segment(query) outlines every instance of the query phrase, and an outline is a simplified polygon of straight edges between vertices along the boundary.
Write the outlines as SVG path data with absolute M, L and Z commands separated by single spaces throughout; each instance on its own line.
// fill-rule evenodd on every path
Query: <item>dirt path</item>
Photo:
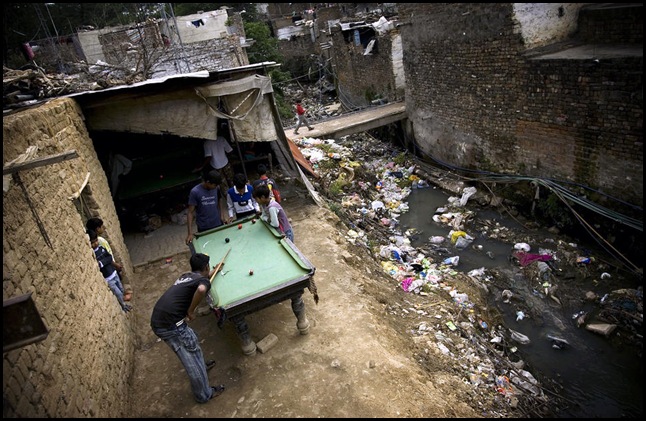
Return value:
M 248 357 L 242 354 L 239 341 L 232 324 L 227 323 L 220 330 L 213 315 L 200 316 L 190 324 L 201 339 L 201 345 L 207 359 L 215 359 L 218 365 L 208 373 L 212 384 L 224 383 L 228 389 L 221 396 L 205 404 L 194 403 L 186 375 L 178 359 L 166 344 L 157 340 L 148 325 L 152 308 L 158 297 L 177 276 L 188 268 L 188 252 L 174 257 L 171 265 L 161 261 L 137 270 L 133 303 L 136 309 L 136 329 L 141 341 L 132 386 L 132 417 L 455 417 L 480 417 L 479 412 L 470 403 L 470 388 L 457 376 L 451 373 L 450 365 L 438 351 L 423 368 L 413 357 L 410 337 L 406 338 L 392 324 L 393 317 L 388 318 L 388 306 L 396 286 L 387 280 L 378 264 L 363 251 L 353 247 L 343 236 L 346 230 L 333 212 L 315 205 L 304 193 L 292 196 L 283 204 L 294 225 L 295 243 L 316 268 L 315 278 L 320 298 L 317 306 L 307 289 L 303 295 L 311 327 L 307 336 L 299 335 L 289 300 L 247 316 L 252 338 L 257 342 L 273 332 L 278 338 L 277 344 L 267 352 Z

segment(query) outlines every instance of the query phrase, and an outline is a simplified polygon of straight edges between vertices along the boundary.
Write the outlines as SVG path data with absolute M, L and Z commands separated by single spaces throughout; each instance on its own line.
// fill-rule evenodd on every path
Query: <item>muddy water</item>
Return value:
M 507 326 L 529 337 L 532 342 L 527 345 L 519 345 L 518 350 L 529 371 L 552 379 L 564 388 L 559 393 L 568 403 L 564 408 L 552 408 L 557 417 L 641 417 L 643 413 L 643 363 L 633 349 L 620 349 L 609 340 L 576 326 L 572 318 L 573 313 L 591 308 L 562 308 L 527 288 L 528 283 L 520 280 L 514 284 L 515 293 L 522 294 L 526 304 L 542 315 L 543 323 L 539 326 L 527 319 L 516 321 L 516 308 L 511 304 L 501 304 L 499 299 L 495 305 L 502 311 Z M 449 195 L 440 189 L 431 187 L 423 189 L 414 189 L 408 199 L 409 211 L 399 217 L 401 230 L 416 228 L 421 234 L 412 239 L 412 246 L 424 248 L 431 236 L 448 236 L 450 228 L 431 219 L 437 208 L 446 206 Z M 457 270 L 465 272 L 483 267 L 507 271 L 513 277 L 514 269 L 508 258 L 514 244 L 487 238 L 479 233 L 467 232 L 475 238 L 471 246 L 457 252 L 454 247 L 447 247 L 447 257 L 458 254 L 460 258 Z M 517 222 L 489 209 L 478 214 L 478 218 L 493 220 L 504 226 L 515 228 L 521 227 Z M 568 340 L 569 346 L 559 349 L 553 348 L 548 335 L 559 337 Z M 624 285 L 619 287 L 635 287 Z

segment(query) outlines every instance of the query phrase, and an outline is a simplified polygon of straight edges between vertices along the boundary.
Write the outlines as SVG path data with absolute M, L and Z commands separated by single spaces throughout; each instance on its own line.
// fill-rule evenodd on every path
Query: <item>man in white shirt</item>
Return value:
M 228 158 L 227 154 L 232 152 L 233 149 L 228 140 L 229 136 L 228 127 L 227 123 L 220 123 L 218 131 L 218 135 L 215 140 L 208 139 L 204 143 L 204 161 L 201 167 L 196 168 L 195 172 L 201 170 L 204 176 L 214 169 L 218 171 L 222 178 L 221 192 L 224 198 L 228 189 L 233 185 L 233 170 Z

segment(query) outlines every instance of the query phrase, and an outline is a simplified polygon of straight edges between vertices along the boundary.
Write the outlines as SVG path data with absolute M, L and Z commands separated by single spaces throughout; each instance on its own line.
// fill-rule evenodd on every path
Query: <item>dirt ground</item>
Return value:
M 209 373 L 212 385 L 225 384 L 226 392 L 205 404 L 197 404 L 193 399 L 187 377 L 178 359 L 166 344 L 158 340 L 149 327 L 150 314 L 158 296 L 188 267 L 189 252 L 174 256 L 171 264 L 160 261 L 137 269 L 133 300 L 136 332 L 140 341 L 132 387 L 132 417 L 466 417 L 482 417 L 476 409 L 484 403 L 474 404 L 470 386 L 452 372 L 451 365 L 438 350 L 422 364 L 415 360 L 410 337 L 406 338 L 401 327 L 393 325 L 399 318 L 389 317 L 388 308 L 397 295 L 396 285 L 386 279 L 382 269 L 364 250 L 352 246 L 342 235 L 347 231 L 333 211 L 316 205 L 304 190 L 289 196 L 283 204 L 293 224 L 296 245 L 316 268 L 315 279 L 321 301 L 316 305 L 309 291 L 305 290 L 304 299 L 311 326 L 308 336 L 299 334 L 289 300 L 247 316 L 252 338 L 257 342 L 272 333 L 278 337 L 276 345 L 265 353 L 258 352 L 253 356 L 244 356 L 232 323 L 225 323 L 222 329 L 217 327 L 215 316 L 207 312 L 190 323 L 199 336 L 206 359 L 215 359 L 218 363 Z

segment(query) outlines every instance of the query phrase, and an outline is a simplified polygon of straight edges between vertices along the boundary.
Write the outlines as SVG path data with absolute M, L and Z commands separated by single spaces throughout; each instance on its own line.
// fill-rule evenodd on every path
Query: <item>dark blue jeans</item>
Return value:
M 176 354 L 182 363 L 189 378 L 192 391 L 197 402 L 204 403 L 210 400 L 213 392 L 209 382 L 202 351 L 199 345 L 199 339 L 192 329 L 185 322 L 179 326 L 167 329 L 157 328 L 153 328 L 153 332 L 167 344 Z

